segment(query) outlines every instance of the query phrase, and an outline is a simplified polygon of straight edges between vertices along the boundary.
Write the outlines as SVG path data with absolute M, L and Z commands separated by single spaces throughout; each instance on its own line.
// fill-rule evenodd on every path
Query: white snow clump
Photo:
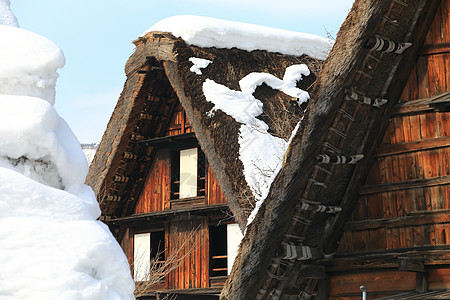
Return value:
M 57 69 L 62 68 L 65 64 L 65 58 L 61 49 L 52 42 L 42 36 L 26 30 L 14 27 L 4 25 L 0 25 L 0 94 L 19 95 L 32 96 L 41 98 L 53 105 L 55 100 L 55 87 L 58 76 Z
M 302 33 L 286 30 L 257 25 L 198 16 L 186 15 L 180 15 L 164 19 L 157 23 L 140 35 L 143 36 L 147 33 L 153 31 L 171 32 L 175 37 L 180 37 L 189 44 L 202 47 L 231 48 L 235 47 L 239 49 L 250 51 L 257 50 L 266 50 L 270 52 L 278 52 L 284 54 L 295 55 L 300 56 L 304 54 L 317 59 L 324 60 L 327 56 L 333 44 L 333 40 L 311 34 Z

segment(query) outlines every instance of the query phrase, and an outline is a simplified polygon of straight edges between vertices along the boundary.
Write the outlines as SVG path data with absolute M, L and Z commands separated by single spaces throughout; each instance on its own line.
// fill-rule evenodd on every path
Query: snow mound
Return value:
M 21 95 L 32 96 L 44 99 L 53 105 L 55 100 L 55 87 L 58 76 L 57 69 L 65 66 L 65 58 L 61 49 L 49 40 L 39 35 L 26 30 L 10 26 L 0 25 L 0 94 Z M 5 6 L 5 2 L 0 2 Z
M 324 60 L 328 55 L 333 43 L 332 40 L 311 34 L 302 33 L 258 25 L 223 20 L 206 17 L 187 15 L 180 15 L 167 18 L 157 23 L 144 32 L 141 36 L 152 31 L 156 31 L 171 32 L 175 37 L 180 37 L 189 44 L 204 47 L 231 48 L 235 47 L 240 49 L 249 51 L 258 50 L 266 50 L 270 52 L 277 52 L 290 55 L 295 55 L 300 56 L 304 54 L 317 59 Z
M 1 299 L 73 299 L 96 300 L 134 299 L 133 294 L 134 287 L 126 257 L 105 225 L 95 219 L 100 213 L 93 192 L 90 198 L 83 199 L 36 182 L 17 172 L 0 167 L 0 253 L 2 270 L 0 275 Z
M 15 16 L 10 9 L 10 1 L 8 0 L 0 0 L 0 25 L 6 25 L 8 26 L 19 27 L 18 21 L 17 20 Z
M 13 169 L 39 182 L 57 188 L 64 189 L 75 194 L 84 193 L 79 187 L 84 183 L 88 170 L 87 161 L 81 150 L 81 146 L 65 121 L 59 117 L 53 106 L 46 101 L 41 99 L 27 96 L 0 95 L 0 165 Z

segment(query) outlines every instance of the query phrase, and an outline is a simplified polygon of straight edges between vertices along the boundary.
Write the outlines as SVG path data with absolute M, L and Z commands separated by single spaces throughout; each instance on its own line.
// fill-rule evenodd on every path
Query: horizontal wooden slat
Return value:
M 365 195 L 377 193 L 387 192 L 400 190 L 420 188 L 444 185 L 450 184 L 450 176 L 443 176 L 427 179 L 421 179 L 411 180 L 399 182 L 384 184 L 369 185 L 363 186 L 360 190 L 360 195 Z
M 376 157 L 380 157 L 398 154 L 402 154 L 412 152 L 424 150 L 429 150 L 433 149 L 446 147 L 450 147 L 450 135 L 445 137 L 437 138 L 405 143 L 397 144 L 392 145 L 384 147 L 378 149 L 375 155 Z
M 347 270 L 374 269 L 379 269 L 398 268 L 398 257 L 415 257 L 424 259 L 424 263 L 426 266 L 430 266 L 446 264 L 450 264 L 450 247 L 446 245 L 444 246 L 440 246 L 435 246 L 419 247 L 400 249 L 386 250 L 382 250 L 375 252 L 370 252 L 357 254 L 351 253 L 345 255 L 345 257 L 336 257 L 332 259 L 324 259 L 322 263 L 326 266 L 327 272 L 337 272 L 339 273 Z
M 439 44 L 434 44 L 425 46 L 421 49 L 419 50 L 418 55 L 432 55 L 437 54 L 450 53 L 450 43 L 443 43 Z
M 217 256 L 212 256 L 212 259 L 220 259 L 227 258 L 227 255 L 221 255 Z
M 423 98 L 403 102 L 396 104 L 391 112 L 391 116 L 422 112 L 433 110 L 436 109 L 431 105 L 438 99 L 449 97 L 448 92 L 433 97 Z
M 355 221 L 346 223 L 344 230 L 355 231 L 361 230 L 374 229 L 382 227 L 391 228 L 423 225 L 427 224 L 446 223 L 450 223 L 450 210 L 444 210 L 442 211 L 438 211 L 418 213 L 411 215 L 403 217 L 390 218 L 369 220 L 359 221 Z
M 450 287 L 450 269 L 448 268 L 446 269 L 435 269 L 429 270 L 428 279 L 428 284 L 430 289 L 449 289 Z
M 360 286 L 365 286 L 369 292 L 375 292 L 402 291 L 415 290 L 416 284 L 416 275 L 414 272 L 396 271 L 383 271 L 385 272 L 369 273 L 362 273 L 332 276 L 329 281 L 330 291 L 329 289 L 330 295 L 344 295 L 348 294 L 361 293 Z

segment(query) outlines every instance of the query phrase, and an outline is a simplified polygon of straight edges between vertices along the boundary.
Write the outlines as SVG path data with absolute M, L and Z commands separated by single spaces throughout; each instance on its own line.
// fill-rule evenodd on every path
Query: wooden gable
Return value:
M 137 202 L 133 214 L 147 213 L 168 210 L 175 207 L 171 202 L 171 154 L 173 150 L 182 145 L 182 141 L 174 142 L 173 144 L 169 141 L 156 150 L 153 162 L 148 170 L 142 190 L 137 199 Z M 177 203 L 182 206 L 193 204 L 203 204 L 208 205 L 221 204 L 225 204 L 226 200 L 220 187 L 210 166 L 206 160 L 205 173 L 206 188 L 204 201 L 194 202 Z M 186 135 L 194 132 L 191 126 L 184 110 L 179 101 L 169 121 L 164 137 Z
M 450 284 L 443 284 L 450 271 L 445 265 L 449 264 L 450 242 L 450 113 L 447 108 L 448 102 L 447 94 L 450 90 L 450 1 L 444 0 L 440 4 L 422 47 L 418 51 L 417 57 L 398 104 L 392 110 L 388 127 L 383 140 L 376 152 L 375 157 L 365 184 L 361 189 L 355 210 L 346 224 L 335 261 L 328 269 L 330 273 L 329 285 L 330 299 L 361 299 L 360 285 L 366 285 L 369 294 L 367 299 L 376 299 L 383 296 L 418 290 L 450 288 Z M 417 259 L 422 269 L 401 270 L 400 257 L 413 261 Z M 436 99 L 441 99 L 439 106 L 435 106 Z M 426 269 L 429 276 L 423 275 Z M 347 275 L 340 275 L 344 270 Z M 422 285 L 428 283 L 427 287 Z

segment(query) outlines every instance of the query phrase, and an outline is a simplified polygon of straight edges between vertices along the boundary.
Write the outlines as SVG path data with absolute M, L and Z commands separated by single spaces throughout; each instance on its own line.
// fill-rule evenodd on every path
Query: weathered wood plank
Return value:
M 426 179 L 421 179 L 409 180 L 401 182 L 393 183 L 389 183 L 373 185 L 367 185 L 362 187 L 360 191 L 360 195 L 366 195 L 370 194 L 388 192 L 401 190 L 421 188 L 436 186 L 445 185 L 450 184 L 450 176 L 442 176 L 438 177 L 433 177 Z
M 385 272 L 351 274 L 336 276 L 331 276 L 329 282 L 330 296 L 342 295 L 356 293 L 360 292 L 360 286 L 364 285 L 368 291 L 375 292 L 383 292 L 400 291 L 415 290 L 416 284 L 416 276 L 414 272 L 396 271 L 383 271 Z
M 346 231 L 357 231 L 370 229 L 374 229 L 383 227 L 388 228 L 394 228 L 411 226 L 415 226 L 438 223 L 450 223 L 450 211 L 446 210 L 444 211 L 434 211 L 418 213 L 409 216 L 401 217 L 388 218 L 372 220 L 356 221 L 346 223 L 345 228 Z
M 396 144 L 383 147 L 377 149 L 376 157 L 380 157 L 406 153 L 419 151 L 426 150 L 430 150 L 439 148 L 450 147 L 450 136 L 443 136 L 445 137 L 431 138 L 418 141 Z

